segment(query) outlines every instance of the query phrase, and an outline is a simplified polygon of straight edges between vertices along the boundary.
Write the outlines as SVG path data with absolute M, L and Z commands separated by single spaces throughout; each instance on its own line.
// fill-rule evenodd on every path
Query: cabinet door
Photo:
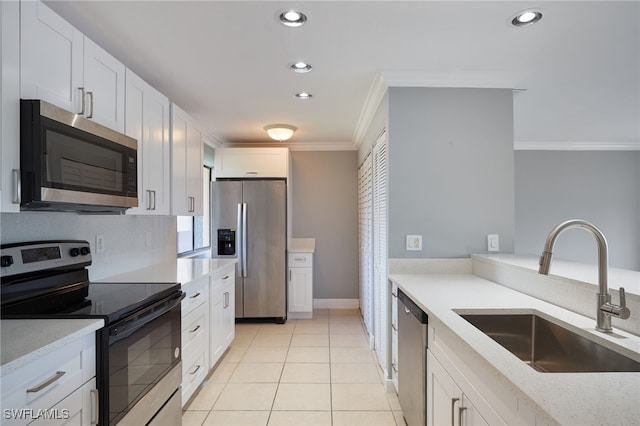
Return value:
M 224 344 L 223 353 L 234 339 L 235 335 L 235 275 L 232 269 L 230 274 L 222 278 L 224 284 L 223 299 L 222 328 L 222 333 Z
M 215 164 L 216 178 L 250 178 L 277 177 L 288 178 L 288 148 L 216 148 Z
M 3 1 L 0 4 L 0 38 L 2 45 L 0 52 L 0 73 L 1 77 L 0 96 L 0 143 L 1 147 L 0 160 L 0 180 L 1 184 L 0 191 L 0 212 L 19 212 L 19 193 L 18 189 L 19 183 L 20 155 L 19 142 L 20 134 L 19 127 L 20 113 L 19 109 L 20 89 L 20 3 Z
M 210 317 L 211 328 L 209 365 L 211 369 L 222 355 L 225 349 L 224 324 L 223 314 L 225 304 L 224 287 L 221 283 L 221 279 L 212 279 L 212 283 L 210 299 L 211 302 Z
M 312 268 L 289 268 L 289 289 L 288 312 L 312 312 L 312 301 L 313 297 L 312 292 L 312 281 L 313 275 Z
M 88 382 L 65 398 L 50 409 L 42 416 L 30 424 L 36 426 L 87 426 L 97 424 L 97 398 L 95 378 Z
M 38 1 L 20 1 L 20 47 L 21 97 L 25 99 L 41 99 L 74 113 L 81 113 L 81 103 L 82 99 L 80 88 L 84 86 L 83 81 L 83 45 L 84 39 L 83 34 L 42 3 Z
M 138 189 L 139 207 L 127 211 L 128 214 L 145 215 L 145 214 L 168 215 L 170 211 L 170 157 L 169 134 L 169 102 L 167 98 L 145 82 L 127 68 L 126 73 L 126 110 L 125 133 L 138 141 Z
M 427 426 L 453 425 L 455 420 L 459 418 L 459 411 L 461 404 L 462 394 L 457 385 L 432 354 L 430 350 L 427 350 Z
M 189 216 L 202 215 L 202 175 L 203 171 L 202 154 L 203 150 L 201 133 L 193 123 L 191 118 L 175 104 L 171 104 L 171 111 L 171 195 L 172 215 L 181 216 Z
M 84 83 L 86 90 L 86 99 L 88 111 L 86 117 L 117 131 L 124 132 L 124 109 L 125 103 L 124 99 L 125 87 L 125 68 L 123 64 L 91 40 L 85 37 L 84 42 Z

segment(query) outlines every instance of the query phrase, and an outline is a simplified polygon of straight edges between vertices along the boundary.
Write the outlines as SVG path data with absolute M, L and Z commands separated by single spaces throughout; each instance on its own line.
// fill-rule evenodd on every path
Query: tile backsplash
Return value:
M 171 216 L 87 215 L 81 215 L 73 213 L 41 212 L 22 212 L 20 213 L 1 213 L 0 218 L 0 240 L 2 244 L 18 242 L 61 239 L 72 239 L 87 240 L 91 245 L 93 262 L 89 269 L 90 279 L 95 280 L 176 258 L 176 218 Z M 95 247 L 96 235 L 102 235 L 104 239 L 104 251 L 98 254 Z

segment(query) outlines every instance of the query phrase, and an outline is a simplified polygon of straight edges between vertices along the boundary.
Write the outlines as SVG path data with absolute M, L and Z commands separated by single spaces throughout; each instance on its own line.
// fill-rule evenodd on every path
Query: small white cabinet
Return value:
M 42 425 L 85 425 L 96 424 L 98 413 L 98 395 L 95 382 L 96 366 L 95 333 L 91 333 L 75 340 L 60 348 L 55 350 L 44 356 L 13 371 L 2 377 L 2 389 L 3 425 L 12 426 L 31 424 Z
M 215 153 L 215 168 L 216 178 L 285 178 L 289 177 L 289 152 L 288 148 L 216 148 Z
M 288 317 L 292 319 L 305 319 L 312 318 L 313 314 L 313 252 L 289 252 L 288 257 Z
M 171 214 L 175 216 L 198 216 L 203 214 L 203 145 L 202 134 L 192 118 L 176 105 L 171 103 L 171 197 L 172 203 Z
M 182 304 L 182 406 L 188 402 L 208 374 L 209 370 L 209 334 L 210 330 L 209 299 L 209 276 L 205 275 L 182 285 L 182 289 L 186 294 Z
M 138 191 L 139 207 L 127 210 L 127 214 L 146 215 L 170 215 L 170 209 L 170 126 L 170 104 L 168 98 L 163 95 L 127 68 L 126 73 L 126 110 L 125 133 L 138 141 Z
M 211 320 L 210 343 L 210 357 L 209 367 L 212 369 L 219 360 L 231 343 L 235 336 L 235 266 L 231 265 L 219 271 L 219 275 L 211 278 L 211 297 L 210 304 Z
M 41 99 L 46 101 L 117 131 L 124 132 L 125 109 L 125 66 L 41 2 L 28 0 L 20 2 L 21 97 L 25 99 Z

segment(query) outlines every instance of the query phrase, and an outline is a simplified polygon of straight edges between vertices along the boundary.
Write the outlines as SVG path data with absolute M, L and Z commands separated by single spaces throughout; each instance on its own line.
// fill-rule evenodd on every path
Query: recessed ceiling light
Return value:
M 311 65 L 305 62 L 301 61 L 300 61 L 290 65 L 290 69 L 298 73 L 306 73 L 310 71 L 311 71 L 312 67 Z
M 302 92 L 295 94 L 295 96 L 297 99 L 304 100 L 312 99 L 313 95 L 307 92 Z
M 303 13 L 298 11 L 292 10 L 288 10 L 283 12 L 279 14 L 279 21 L 284 25 L 290 27 L 297 27 L 301 26 L 307 22 L 307 16 Z
M 530 25 L 536 23 L 542 19 L 542 13 L 536 10 L 526 10 L 520 12 L 513 17 L 511 21 L 511 24 L 516 27 L 522 27 Z

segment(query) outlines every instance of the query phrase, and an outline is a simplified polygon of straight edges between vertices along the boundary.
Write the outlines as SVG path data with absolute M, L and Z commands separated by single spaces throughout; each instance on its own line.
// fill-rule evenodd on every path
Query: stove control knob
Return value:
M 82 247 L 80 250 L 80 254 L 84 256 L 88 255 L 90 252 L 90 248 L 88 247 Z
M 12 265 L 14 263 L 13 258 L 14 257 L 6 255 L 0 257 L 0 266 L 3 267 L 8 267 Z
M 69 252 L 70 256 L 72 257 L 76 257 L 80 254 L 80 250 L 77 248 L 71 248 Z

